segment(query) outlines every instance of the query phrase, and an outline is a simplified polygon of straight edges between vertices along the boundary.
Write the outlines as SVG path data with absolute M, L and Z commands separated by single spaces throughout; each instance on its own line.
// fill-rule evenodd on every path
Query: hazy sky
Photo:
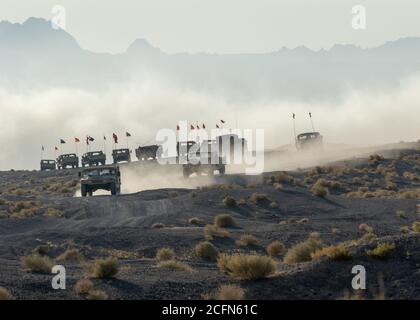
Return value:
M 213 52 L 222 53 L 275 51 L 283 46 L 292 47 L 304 45 L 314 49 L 328 48 L 337 43 L 351 43 L 367 47 L 379 45 L 387 41 L 408 36 L 420 36 L 420 1 L 416 0 L 183 0 L 19 0 L 0 0 L 0 20 L 8 20 L 12 22 L 22 22 L 31 16 L 51 18 L 51 7 L 56 4 L 63 5 L 67 11 L 67 31 L 74 35 L 82 47 L 97 52 L 122 52 L 137 38 L 145 38 L 154 45 L 169 53 L 178 52 Z M 367 29 L 362 31 L 351 29 L 351 7 L 360 4 L 365 5 L 367 10 Z

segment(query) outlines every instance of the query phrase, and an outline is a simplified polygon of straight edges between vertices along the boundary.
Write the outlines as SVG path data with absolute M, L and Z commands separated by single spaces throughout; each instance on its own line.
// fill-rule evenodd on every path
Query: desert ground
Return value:
M 282 169 L 276 169 L 276 157 L 269 154 L 270 171 L 258 176 L 248 176 L 228 169 L 225 176 L 193 177 L 186 181 L 178 177 L 175 168 L 170 179 L 162 173 L 153 178 L 153 172 L 136 163 L 122 166 L 123 194 L 116 196 L 104 194 L 83 198 L 78 195 L 78 170 L 46 171 L 0 171 L 0 287 L 14 299 L 303 299 L 420 299 L 420 152 L 419 142 L 352 156 L 321 158 L 318 165 L 304 162 L 294 168 L 290 165 L 279 165 Z M 364 266 L 367 274 L 367 289 L 355 292 L 351 288 L 352 268 L 355 264 Z M 66 290 L 54 290 L 51 286 L 52 275 L 49 271 L 54 263 L 66 266 Z M 293 161 L 290 156 L 277 163 Z

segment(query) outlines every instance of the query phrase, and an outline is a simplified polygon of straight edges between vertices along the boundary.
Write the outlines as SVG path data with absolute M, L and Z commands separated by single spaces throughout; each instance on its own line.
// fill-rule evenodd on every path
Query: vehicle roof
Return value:
M 113 152 L 124 151 L 129 151 L 129 149 L 125 148 L 121 149 L 114 149 Z
M 304 133 L 298 134 L 298 137 L 310 135 L 320 135 L 320 133 L 318 132 L 308 132 Z
M 69 154 L 64 154 L 58 156 L 60 157 L 75 156 L 77 155 L 75 153 L 71 153 Z
M 83 172 L 88 171 L 100 170 L 107 169 L 119 170 L 119 167 L 115 165 L 105 165 L 103 166 L 97 166 L 85 168 L 84 167 Z
M 55 160 L 51 159 L 42 159 L 41 162 L 55 162 Z

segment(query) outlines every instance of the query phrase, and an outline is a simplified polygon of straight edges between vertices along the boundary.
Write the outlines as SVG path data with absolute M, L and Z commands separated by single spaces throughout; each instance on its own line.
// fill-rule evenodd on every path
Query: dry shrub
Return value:
M 49 244 L 38 245 L 33 251 L 32 249 L 32 253 L 40 255 L 46 255 L 49 251 L 51 247 Z
M 119 267 L 118 260 L 114 258 L 110 257 L 111 258 L 100 259 L 96 259 L 93 263 L 91 267 L 91 275 L 95 278 L 112 278 L 116 276 L 119 270 Z
M 78 280 L 74 287 L 74 291 L 79 295 L 88 294 L 93 288 L 93 282 L 88 279 L 81 279 L 79 280 Z
M 322 257 L 326 257 L 334 261 L 339 261 L 348 260 L 352 257 L 350 252 L 348 248 L 342 244 L 337 244 L 339 245 L 333 246 L 325 247 L 312 253 L 311 256 L 313 260 L 318 260 Z
M 412 230 L 415 232 L 420 232 L 420 221 L 416 221 L 414 222 L 413 222 L 412 226 Z
M 192 272 L 192 268 L 188 265 L 184 263 L 174 260 L 167 260 L 159 262 L 158 267 L 161 268 L 166 268 L 172 270 L 176 270 L 183 271 Z
M 365 223 L 361 223 L 363 224 L 360 224 L 358 228 L 360 232 L 361 231 L 367 233 L 373 233 L 374 231 L 373 227 L 372 227 Z
M 250 201 L 256 204 L 264 202 L 269 200 L 268 197 L 268 195 L 264 193 L 252 193 L 250 197 Z
M 190 224 L 194 225 L 198 225 L 202 222 L 201 221 L 200 219 L 196 217 L 193 217 L 189 219 L 188 222 Z
M 400 231 L 402 234 L 406 234 L 410 233 L 410 228 L 406 226 L 404 226 L 400 228 Z
M 197 244 L 194 249 L 194 253 L 196 256 L 205 260 L 212 261 L 216 261 L 219 254 L 218 250 L 217 249 L 214 245 L 207 241 L 204 241 Z
M 108 296 L 107 293 L 102 290 L 91 290 L 88 292 L 87 299 L 92 300 L 108 300 Z
M 155 258 L 158 261 L 162 261 L 171 260 L 175 258 L 175 253 L 173 249 L 169 248 L 162 248 L 157 251 Z
M 236 278 L 248 280 L 254 280 L 258 279 L 265 278 L 273 274 L 276 270 L 276 263 L 272 258 L 268 256 L 264 256 L 257 254 L 243 254 L 237 253 L 232 255 L 226 254 L 221 254 L 218 259 L 218 265 L 219 269 L 227 273 Z
M 267 253 L 271 256 L 278 256 L 284 253 L 286 249 L 285 245 L 281 242 L 277 240 L 275 240 L 268 245 L 266 249 Z
M 256 184 L 254 183 L 250 183 L 246 185 L 246 188 L 251 189 L 255 189 L 256 188 Z
M 273 201 L 273 203 L 272 201 L 269 205 L 269 208 L 274 209 L 278 208 L 279 207 L 277 203 Z
M 276 190 L 282 190 L 284 188 L 282 184 L 278 183 L 274 183 L 273 186 Z
M 179 196 L 179 193 L 175 191 L 170 191 L 169 193 L 168 191 L 168 196 L 171 198 L 175 198 Z
M 223 204 L 226 206 L 232 207 L 237 205 L 237 203 L 234 197 L 233 197 L 229 195 L 227 196 L 223 199 Z
M 204 228 L 204 236 L 206 240 L 212 240 L 216 237 L 227 237 L 230 235 L 229 232 L 217 226 L 213 225 L 206 225 Z
M 323 198 L 327 196 L 329 190 L 322 185 L 322 181 L 323 180 L 319 179 L 317 181 L 310 190 L 312 194 L 316 195 L 315 196 Z
M 234 218 L 229 214 L 220 214 L 214 217 L 214 225 L 216 225 L 218 227 L 235 227 L 236 225 Z
M 245 290 L 239 286 L 237 285 L 227 284 L 229 285 L 221 285 L 216 292 L 215 297 L 216 300 L 243 300 L 245 296 Z
M 371 232 L 367 232 L 360 238 L 358 242 L 361 243 L 369 243 L 377 239 L 377 235 L 375 233 Z
M 9 217 L 8 213 L 6 212 L 8 211 L 0 210 L 0 219 L 5 219 Z
M 396 216 L 400 218 L 404 218 L 403 219 L 407 218 L 407 213 L 406 215 L 405 211 L 401 210 L 397 210 L 396 212 Z
M 29 218 L 33 216 L 37 213 L 38 208 L 25 208 L 18 211 L 13 212 L 10 216 L 10 218 L 17 219 L 24 219 Z
M 236 241 L 236 244 L 239 246 L 253 246 L 258 245 L 258 240 L 255 236 L 247 234 L 243 235 L 242 235 L 239 240 Z
M 21 261 L 22 267 L 23 269 L 38 273 L 51 273 L 51 270 L 54 265 L 54 262 L 49 258 L 50 257 L 33 254 L 27 256 L 21 257 Z
M 295 263 L 311 261 L 312 257 L 311 256 L 314 252 L 323 248 L 322 241 L 317 237 L 311 236 L 306 240 L 293 246 L 293 247 L 289 249 L 284 258 L 284 263 Z
M 4 287 L 0 287 L 0 300 L 13 300 L 14 298 L 12 294 L 5 288 Z
M 44 215 L 48 217 L 59 217 L 63 216 L 63 215 L 62 211 L 59 210 L 55 208 L 48 208 L 45 214 Z
M 57 257 L 57 261 L 61 261 L 59 262 L 66 261 L 80 261 L 84 258 L 82 256 L 77 249 L 68 249 L 59 256 Z
M 162 223 L 156 223 L 152 224 L 151 228 L 154 229 L 158 229 L 163 228 L 166 226 Z
M 336 228 L 332 228 L 331 231 L 332 234 L 339 234 L 340 233 L 340 229 Z
M 378 244 L 374 249 L 370 250 L 367 251 L 367 254 L 371 257 L 377 259 L 387 259 L 395 248 L 396 247 L 394 243 L 380 243 L 382 244 Z

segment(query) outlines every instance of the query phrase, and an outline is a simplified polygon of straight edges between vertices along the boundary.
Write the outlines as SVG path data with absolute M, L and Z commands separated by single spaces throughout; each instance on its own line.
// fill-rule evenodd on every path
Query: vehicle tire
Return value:
M 219 170 L 219 174 L 222 175 L 226 174 L 225 173 L 225 168 L 226 170 L 225 166 L 221 166 Z
M 89 190 L 87 193 L 89 197 L 92 197 L 93 195 L 93 191 Z
M 81 188 L 81 193 L 82 197 L 86 197 L 87 193 L 87 190 L 85 185 L 82 185 Z
M 117 193 L 117 189 L 115 183 L 112 183 L 110 187 L 111 195 L 116 195 Z

